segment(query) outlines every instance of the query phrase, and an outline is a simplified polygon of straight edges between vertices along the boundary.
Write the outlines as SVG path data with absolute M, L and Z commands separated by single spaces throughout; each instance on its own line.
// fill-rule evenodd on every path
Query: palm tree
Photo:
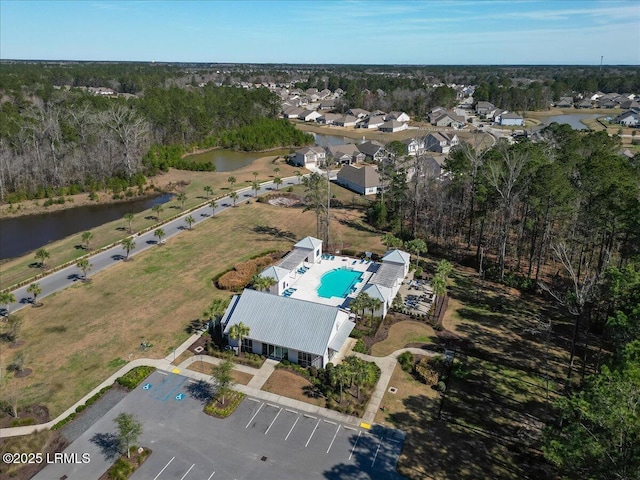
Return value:
M 213 190 L 211 186 L 207 185 L 203 187 L 204 192 L 205 190 L 206 195 L 206 199 L 209 200 L 209 196 L 213 194 Z
M 343 398 L 343 388 L 349 378 L 349 375 L 346 368 L 344 364 L 339 364 L 334 369 L 334 376 L 335 380 L 339 387 L 340 396 L 338 401 L 342 402 Z
M 362 316 L 364 319 L 364 312 L 369 306 L 371 301 L 371 297 L 365 292 L 360 292 L 351 304 L 351 310 L 355 309 L 357 313 L 358 312 L 362 311 Z
M 134 233 L 133 232 L 132 227 L 132 222 L 134 218 L 134 214 L 132 213 L 126 213 L 123 218 L 128 222 L 129 227 L 128 229 L 130 234 Z
M 0 305 L 3 306 L 3 314 L 5 317 L 9 315 L 8 309 L 9 305 L 16 302 L 16 299 L 12 292 L 0 292 Z
M 236 182 L 236 178 L 233 176 L 229 176 L 227 180 L 230 185 L 230 190 L 233 190 L 234 186 Z
M 165 235 L 165 233 L 164 229 L 160 228 L 159 228 L 154 231 L 154 236 L 158 238 L 158 245 L 161 245 L 162 243 L 162 239 Z
M 258 173 L 257 171 L 253 171 L 252 173 L 254 178 L 254 181 L 257 181 Z
M 195 224 L 195 218 L 192 216 L 190 215 L 185 218 L 185 222 L 189 225 L 189 230 L 192 230 L 192 226 L 194 222 Z
M 44 249 L 45 248 L 41 248 L 36 251 L 35 256 L 35 257 L 39 262 L 41 268 L 45 270 L 46 266 L 45 262 L 50 256 L 49 252 Z
M 294 173 L 298 179 L 298 184 L 302 183 L 301 182 L 302 176 L 303 176 L 299 169 L 298 170 L 294 171 Z
M 270 289 L 274 285 L 277 283 L 275 279 L 271 277 L 266 277 L 259 275 L 255 275 L 252 279 L 252 285 L 255 290 L 262 291 L 266 291 Z
M 154 206 L 153 204 L 152 210 L 154 213 L 157 220 L 159 221 L 161 220 L 160 215 L 164 209 L 161 204 L 155 204 Z
M 39 283 L 33 283 L 28 287 L 27 292 L 29 293 L 33 296 L 33 300 L 32 304 L 34 307 L 37 306 L 37 297 L 42 293 L 42 289 Z
M 258 181 L 256 180 L 255 179 L 252 183 L 252 187 L 254 191 L 254 196 L 257 196 L 260 185 Z
M 218 206 L 217 202 L 215 200 L 211 200 L 209 204 L 209 205 L 212 209 L 212 217 L 215 213 L 215 211 Z
M 88 271 L 94 266 L 89 262 L 89 260 L 85 258 L 81 258 L 76 262 L 76 266 L 82 271 L 83 275 L 83 280 L 85 281 L 88 279 L 87 276 Z
M 84 231 L 82 235 L 82 243 L 85 250 L 90 250 L 90 243 L 94 236 L 93 232 L 88 231 Z
M 427 246 L 423 239 L 414 239 L 409 242 L 407 246 L 410 252 L 417 256 L 415 269 L 419 264 L 420 256 L 420 252 L 427 252 Z
M 237 341 L 239 346 L 239 352 L 242 353 L 242 339 L 247 336 L 248 336 L 250 332 L 250 328 L 240 321 L 239 323 L 232 325 L 229 331 L 229 337 Z
M 436 302 L 439 302 L 439 306 L 437 316 L 437 323 L 441 324 L 440 317 L 442 306 L 444 302 L 444 298 L 446 295 L 446 278 L 442 274 L 438 273 L 434 277 L 431 282 L 431 284 L 433 291 L 436 296 Z
M 393 248 L 397 248 L 401 247 L 403 243 L 402 240 L 396 237 L 391 233 L 387 233 L 383 236 L 382 240 L 383 244 L 387 247 L 388 250 Z
M 234 207 L 236 206 L 236 202 L 238 198 L 238 193 L 236 191 L 232 191 L 230 195 L 230 197 L 233 201 L 233 205 Z
M 377 298 L 371 297 L 370 296 L 370 300 L 368 304 L 368 307 L 371 311 L 371 320 L 372 320 L 374 316 L 374 312 L 378 310 L 382 307 L 383 304 L 381 300 Z M 371 326 L 371 322 L 370 321 L 369 326 Z
M 135 243 L 133 239 L 129 237 L 126 238 L 121 241 L 121 244 L 123 248 L 126 252 L 126 256 L 125 260 L 129 260 L 129 256 L 130 252 L 136 248 L 136 247 Z
M 176 198 L 180 203 L 181 201 L 181 209 L 184 210 L 184 204 L 187 198 L 186 194 L 182 192 L 178 194 Z
M 283 182 L 281 178 L 279 177 L 275 177 L 273 181 L 273 182 L 276 186 L 276 190 L 279 190 L 279 184 L 280 186 Z

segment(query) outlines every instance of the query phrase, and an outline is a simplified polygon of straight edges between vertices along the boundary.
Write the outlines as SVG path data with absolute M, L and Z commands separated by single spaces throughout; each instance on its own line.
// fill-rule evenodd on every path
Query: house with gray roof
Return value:
M 334 120 L 333 124 L 336 126 L 347 127 L 355 127 L 357 122 L 357 118 L 354 116 L 348 115 L 344 115 Z
M 387 157 L 387 153 L 385 147 L 381 144 L 377 142 L 373 141 L 367 141 L 356 145 L 358 150 L 365 155 L 366 159 L 376 162 L 381 160 Z
M 315 122 L 318 118 L 322 116 L 318 111 L 306 109 L 298 115 L 298 118 L 306 122 Z
M 379 173 L 376 167 L 368 165 L 360 166 L 345 165 L 337 174 L 336 183 L 362 195 L 370 195 L 377 194 L 383 184 Z
M 392 133 L 405 130 L 408 128 L 408 124 L 395 120 L 391 120 L 386 122 L 379 127 L 379 130 L 383 132 Z
M 621 114 L 616 117 L 616 123 L 630 127 L 638 127 L 640 124 L 640 112 L 633 110 L 628 111 Z
M 330 113 L 326 113 L 316 119 L 316 122 L 322 124 L 329 125 L 333 125 L 334 121 L 341 118 L 341 115 L 337 114 Z
M 228 338 L 231 328 L 238 323 L 242 323 L 249 328 L 249 333 L 242 341 L 242 350 L 263 355 L 280 360 L 287 360 L 303 367 L 312 366 L 323 368 L 342 347 L 355 325 L 349 318 L 349 314 L 337 307 L 247 289 L 241 294 L 233 297 L 221 320 L 224 335 Z M 233 346 L 238 346 L 236 340 L 229 338 L 229 343 Z
M 569 108 L 573 106 L 573 97 L 567 96 L 563 96 L 565 97 L 561 97 L 555 104 L 555 107 L 560 108 Z
M 500 114 L 497 121 L 501 126 L 524 126 L 524 119 L 522 116 L 512 112 L 505 112 Z
M 432 132 L 424 137 L 424 148 L 428 151 L 445 154 L 449 153 L 451 148 L 459 144 L 459 140 L 456 134 L 452 135 L 442 132 Z
M 496 108 L 491 102 L 485 101 L 477 101 L 475 108 L 477 114 L 483 116 L 488 117 L 492 117 L 494 111 L 495 113 Z
M 409 122 L 410 120 L 410 116 L 404 112 L 397 111 L 393 111 L 386 115 L 385 120 L 396 120 L 400 122 Z
M 349 165 L 353 163 L 362 163 L 365 159 L 365 155 L 359 151 L 356 145 L 352 144 L 344 144 L 342 145 L 331 145 L 326 148 L 329 157 L 336 163 Z
M 291 160 L 293 165 L 313 168 L 321 166 L 326 163 L 326 153 L 323 148 L 316 146 L 309 146 L 297 150 Z
M 357 117 L 355 118 L 361 119 L 366 118 L 370 113 L 369 111 L 362 109 L 357 108 L 354 108 L 347 110 L 346 114 L 349 115 Z
M 464 126 L 465 122 L 464 117 L 458 115 L 452 112 L 448 111 L 440 111 L 431 116 L 430 115 L 432 125 L 441 127 L 445 127 L 460 128 Z
M 422 154 L 424 150 L 425 146 L 423 138 L 409 138 L 401 141 L 401 142 L 405 147 L 405 151 L 406 155 L 412 156 L 416 156 Z
M 375 130 L 382 126 L 385 122 L 384 120 L 384 116 L 378 115 L 371 115 L 366 118 L 360 122 L 356 125 L 360 128 Z

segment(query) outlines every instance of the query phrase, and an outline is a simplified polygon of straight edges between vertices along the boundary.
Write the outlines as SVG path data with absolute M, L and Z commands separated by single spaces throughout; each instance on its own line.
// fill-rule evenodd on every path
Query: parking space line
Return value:
M 307 447 L 311 439 L 315 433 L 318 428 L 319 422 L 320 424 L 320 419 L 318 419 L 317 423 L 312 432 L 310 436 L 305 445 L 305 449 Z
M 307 418 L 317 419 L 317 417 L 307 414 L 303 414 L 304 417 Z
M 264 405 L 264 403 L 262 403 L 258 409 L 252 417 L 248 423 L 245 428 L 249 428 L 248 427 L 255 418 L 261 409 Z
M 298 421 L 299 421 L 300 417 L 297 417 L 296 420 L 292 426 L 290 430 L 285 438 L 286 441 L 289 437 L 294 428 Z
M 265 432 L 265 436 L 273 425 L 280 414 L 282 410 L 282 408 L 281 407 L 273 420 Z
M 324 419 L 324 422 L 334 425 L 337 425 L 337 423 L 329 420 Z
M 192 464 L 192 465 L 187 471 L 181 478 L 180 480 L 184 480 L 189 473 L 193 468 L 195 465 L 196 464 Z
M 344 428 L 350 430 L 354 431 L 358 430 L 356 428 L 345 425 Z
M 248 398 L 249 401 L 252 401 L 256 403 L 260 403 L 260 400 L 259 400 L 252 398 Z
M 210 476 L 209 476 L 207 480 L 211 480 L 211 478 L 215 475 L 215 471 L 214 470 Z
M 267 403 L 267 405 L 272 407 L 275 408 L 281 408 L 279 407 L 278 406 L 271 403 Z
M 161 375 L 167 376 L 168 374 L 168 373 L 161 371 L 157 371 L 155 372 Z
M 352 457 L 357 444 L 361 435 L 362 431 L 359 431 L 358 436 L 355 442 L 350 455 L 349 458 L 350 461 Z
M 382 438 L 381 438 L 377 448 L 371 464 L 371 466 L 372 468 L 376 460 L 377 456 L 379 452 L 382 441 Z
M 162 469 L 156 476 L 153 480 L 157 480 L 163 472 L 175 458 L 175 455 Z
M 285 408 L 286 411 L 291 413 L 298 414 L 298 412 L 287 408 L 286 410 Z
M 341 425 L 338 425 L 337 429 L 329 446 L 326 452 L 326 453 L 330 453 L 329 452 L 335 440 L 340 429 Z

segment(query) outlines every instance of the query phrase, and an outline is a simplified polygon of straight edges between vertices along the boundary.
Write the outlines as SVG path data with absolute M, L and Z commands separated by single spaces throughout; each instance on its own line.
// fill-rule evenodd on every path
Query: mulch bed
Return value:
M 27 377 L 33 373 L 33 370 L 29 368 L 25 368 L 20 371 L 15 372 L 14 375 L 15 378 L 23 378 Z
M 152 452 L 150 449 L 142 447 L 144 448 L 143 454 L 139 454 L 137 449 L 132 452 L 130 459 L 125 453 L 119 458 L 128 463 L 133 467 L 133 471 L 131 475 L 149 458 Z M 109 480 L 109 470 L 101 475 L 98 480 Z M 139 459 L 142 455 L 142 457 L 139 461 Z
M 48 408 L 42 405 L 35 405 L 33 406 L 22 407 L 18 409 L 18 419 L 34 419 L 33 423 L 34 425 L 48 422 L 50 420 Z M 6 428 L 10 427 L 12 422 L 16 420 L 16 418 L 8 414 L 0 418 L 0 428 Z

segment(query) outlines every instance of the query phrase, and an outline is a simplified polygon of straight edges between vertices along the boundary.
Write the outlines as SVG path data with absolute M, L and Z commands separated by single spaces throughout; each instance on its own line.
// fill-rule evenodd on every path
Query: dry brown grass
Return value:
M 197 361 L 188 366 L 187 369 L 190 370 L 206 374 L 211 375 L 213 366 L 211 363 L 205 362 L 199 362 Z M 232 370 L 231 374 L 234 382 L 235 383 L 243 385 L 247 385 L 253 377 L 253 375 L 243 372 L 236 370 Z
M 292 372 L 281 369 L 276 369 L 271 375 L 263 387 L 262 390 L 289 398 L 318 406 L 325 407 L 325 398 L 315 398 L 307 394 L 305 388 L 312 387 L 312 383 L 305 378 Z
M 43 299 L 43 308 L 25 308 L 18 314 L 23 318 L 22 339 L 25 343 L 16 349 L 4 348 L 0 351 L 0 364 L 7 365 L 15 353 L 22 350 L 27 356 L 26 366 L 34 370 L 29 378 L 13 380 L 21 392 L 21 403 L 47 405 L 53 418 L 118 369 L 115 359 L 160 358 L 170 354 L 172 349 L 188 338 L 186 327 L 201 315 L 213 298 L 225 298 L 230 295 L 212 286 L 211 278 L 240 261 L 266 250 L 289 250 L 296 239 L 315 234 L 315 218 L 312 212 L 254 203 L 229 210 L 169 240 L 163 247 L 153 248 L 137 256 L 130 262 L 120 264 L 94 275 L 91 284 L 78 284 Z M 368 250 L 380 244 L 379 239 L 368 232 L 335 221 L 333 232 L 347 243 Z M 279 231 L 290 232 L 291 238 L 262 232 L 258 227 L 274 227 Z M 154 345 L 143 353 L 139 349 L 139 345 L 144 340 Z M 355 219 L 356 213 L 337 210 L 336 217 L 349 216 Z

